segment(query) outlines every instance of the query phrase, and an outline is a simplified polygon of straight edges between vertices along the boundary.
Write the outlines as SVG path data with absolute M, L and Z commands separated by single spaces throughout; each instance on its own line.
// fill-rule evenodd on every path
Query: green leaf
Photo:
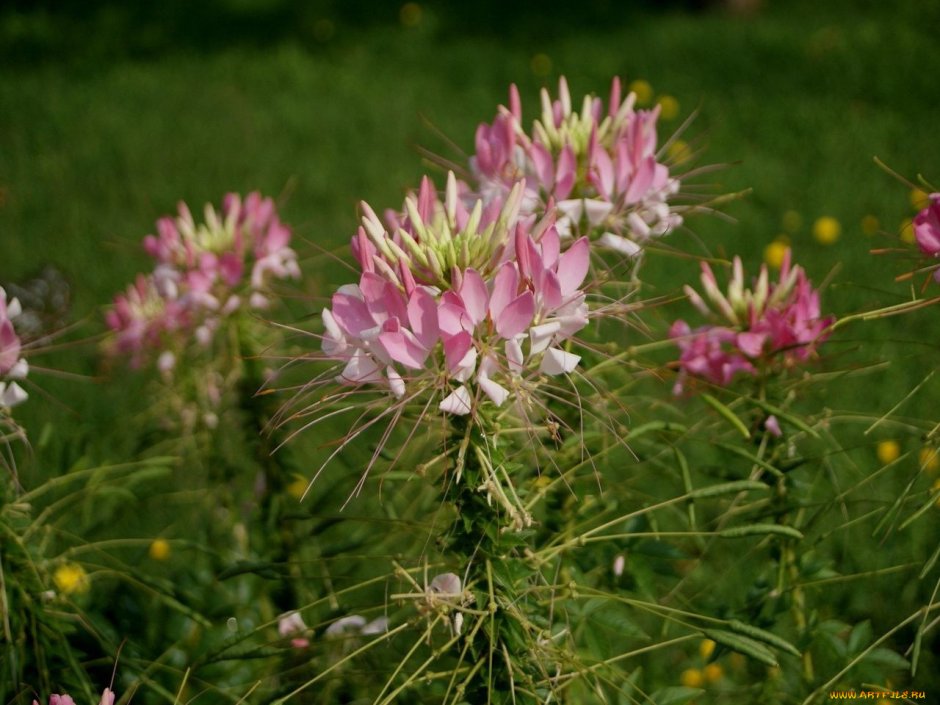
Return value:
M 680 705 L 688 702 L 705 692 L 703 689 L 683 686 L 671 686 L 657 691 L 650 696 L 651 701 L 657 705 Z
M 701 398 L 724 418 L 746 439 L 750 439 L 751 435 L 744 423 L 740 419 L 731 409 L 707 393 L 702 393 Z
M 767 491 L 770 487 L 763 482 L 748 480 L 740 480 L 697 489 L 689 493 L 689 498 L 702 498 L 716 496 L 724 494 L 733 494 L 745 491 Z
M 911 667 L 911 663 L 906 659 L 896 652 L 886 648 L 876 648 L 867 654 L 863 660 L 864 662 L 876 664 L 885 667 L 898 670 L 906 670 Z
M 730 628 L 735 632 L 743 634 L 790 653 L 795 656 L 800 657 L 803 655 L 794 645 L 773 633 L 751 625 L 733 619 L 729 624 Z
M 716 535 L 722 538 L 737 538 L 755 535 L 780 535 L 801 540 L 803 539 L 803 534 L 792 527 L 775 524 L 753 524 L 749 525 L 729 528 L 719 531 Z
M 704 636 L 719 644 L 767 665 L 776 667 L 778 663 L 773 653 L 763 644 L 748 637 L 722 630 L 703 630 Z
M 858 653 L 871 642 L 873 637 L 871 623 L 866 620 L 855 625 L 852 630 L 847 641 L 847 649 L 849 654 L 853 655 Z

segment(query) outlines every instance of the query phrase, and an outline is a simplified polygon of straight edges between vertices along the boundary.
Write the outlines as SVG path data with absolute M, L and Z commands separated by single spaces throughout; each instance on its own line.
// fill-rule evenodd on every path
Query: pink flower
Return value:
M 23 402 L 29 397 L 18 383 L 27 377 L 29 369 L 28 361 L 22 356 L 23 346 L 12 321 L 23 311 L 16 297 L 8 300 L 5 290 L 0 286 L 0 409 L 9 409 Z
M 827 337 L 834 318 L 821 316 L 819 296 L 800 267 L 791 267 L 789 249 L 781 267 L 779 282 L 770 284 L 766 265 L 762 267 L 753 289 L 745 287 L 743 269 L 740 259 L 736 257 L 733 263 L 733 275 L 726 294 L 720 290 L 711 267 L 703 261 L 701 280 L 705 294 L 705 299 L 689 286 L 685 290 L 690 300 L 703 314 L 712 315 L 713 310 L 725 325 L 710 325 L 693 330 L 683 321 L 677 321 L 669 332 L 681 350 L 680 363 L 681 373 L 676 390 L 681 391 L 685 376 L 691 375 L 722 386 L 728 385 L 737 373 L 756 374 L 759 366 L 793 367 L 810 358 Z
M 500 204 L 498 215 L 484 226 L 480 201 L 467 214 L 456 196 L 456 180 L 450 176 L 445 202 L 438 201 L 426 179 L 419 193 L 406 201 L 405 215 L 391 220 L 399 225 L 393 236 L 368 208 L 352 248 L 364 271 L 357 285 L 342 286 L 332 298 L 332 307 L 323 311 L 323 354 L 345 365 L 337 381 L 350 385 L 377 384 L 385 386 L 397 397 L 404 397 L 409 380 L 417 390 L 433 386 L 441 390 L 440 410 L 453 414 L 471 413 L 479 390 L 493 405 L 502 406 L 514 389 L 523 387 L 526 374 L 558 375 L 572 372 L 581 358 L 559 346 L 587 324 L 587 307 L 581 286 L 589 267 L 589 241 L 583 237 L 562 253 L 560 238 L 550 219 L 537 225 L 518 215 L 521 185 L 510 191 L 509 202 Z
M 521 210 L 540 217 L 553 209 L 556 213 L 561 236 L 587 235 L 602 246 L 630 256 L 637 254 L 648 239 L 668 234 L 682 223 L 681 208 L 671 203 L 679 190 L 679 181 L 658 158 L 656 124 L 660 111 L 634 111 L 635 95 L 631 93 L 622 101 L 619 78 L 613 80 L 607 110 L 599 98 L 585 96 L 580 111 L 574 111 L 565 78 L 559 80 L 559 97 L 553 101 L 546 90 L 542 90 L 542 115 L 534 124 L 530 135 L 524 131 L 517 87 L 510 88 L 510 109 L 502 106 L 492 125 L 479 125 L 476 136 L 476 154 L 469 160 L 474 179 L 469 196 L 487 201 L 503 198 L 513 184 L 521 180 L 525 184 Z
M 913 220 L 913 227 L 916 241 L 919 249 L 926 256 L 932 258 L 940 258 L 940 193 L 932 193 L 929 205 L 918 213 Z M 940 266 L 934 272 L 934 279 L 940 283 Z
M 171 348 L 183 348 L 193 339 L 204 347 L 210 343 L 214 332 L 220 328 L 220 321 L 244 308 L 266 308 L 269 304 L 266 286 L 271 279 L 296 278 L 300 275 L 295 253 L 289 246 L 291 232 L 280 221 L 273 201 L 254 192 L 243 199 L 236 194 L 226 194 L 220 213 L 206 204 L 203 222 L 197 223 L 185 203 L 179 203 L 177 217 L 163 217 L 157 221 L 157 234 L 144 237 L 144 249 L 157 262 L 151 275 L 140 275 L 136 283 L 125 294 L 116 296 L 113 308 L 106 314 L 107 324 L 116 334 L 110 348 L 113 353 L 131 353 L 131 364 L 138 366 L 146 356 L 168 360 L 159 354 Z

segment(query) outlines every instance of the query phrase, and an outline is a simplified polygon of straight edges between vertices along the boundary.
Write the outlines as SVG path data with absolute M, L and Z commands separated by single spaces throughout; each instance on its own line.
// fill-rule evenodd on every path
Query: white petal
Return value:
M 572 222 L 577 223 L 581 217 L 585 203 L 583 199 L 568 199 L 557 203 L 556 208 L 560 211 Z
M 382 376 L 380 372 L 377 364 L 372 358 L 361 351 L 357 350 L 350 359 L 337 381 L 345 383 L 359 383 L 378 382 L 382 380 Z
M 22 313 L 22 309 L 21 305 L 19 301 L 16 297 L 12 297 L 7 303 L 7 314 L 8 318 L 12 319 L 17 317 Z M 0 292 L 2 292 L 1 288 Z
M 389 619 L 384 616 L 377 618 L 366 624 L 361 629 L 361 634 L 368 635 L 382 634 L 388 631 Z
M 16 383 L 14 382 L 7 385 L 0 383 L 0 405 L 11 408 L 25 401 L 29 395 Z
M 540 371 L 549 375 L 556 375 L 573 371 L 581 359 L 580 356 L 567 352 L 557 348 L 549 348 L 544 355 L 540 367 Z
M 28 361 L 24 358 L 20 358 L 7 373 L 7 376 L 12 379 L 25 379 L 28 374 L 29 368 Z
M 386 367 L 386 373 L 392 393 L 398 398 L 401 398 L 405 392 L 405 384 L 403 379 L 399 373 L 391 366 Z
M 510 392 L 500 385 L 487 377 L 478 377 L 478 383 L 480 387 L 484 392 L 497 407 L 501 406 L 509 396 Z
M 607 201 L 593 199 L 583 201 L 585 210 L 588 221 L 592 226 L 596 226 L 602 223 L 613 210 L 613 204 Z
M 517 339 L 506 340 L 505 347 L 505 352 L 508 363 L 509 370 L 513 373 L 517 374 L 521 374 L 524 368 L 524 358 L 521 345 Z
M 445 398 L 439 405 L 440 410 L 449 413 L 456 415 L 464 415 L 470 412 L 471 408 L 471 400 L 469 392 L 465 386 L 460 386 Z
M 558 321 L 551 321 L 532 327 L 529 332 L 530 336 L 530 354 L 535 355 L 545 350 L 551 342 L 554 335 L 559 332 L 561 326 Z
M 599 240 L 600 245 L 616 251 L 628 256 L 633 256 L 639 252 L 641 248 L 638 244 L 626 238 L 608 232 L 603 234 Z
M 351 615 L 337 620 L 328 627 L 324 633 L 328 636 L 336 636 L 341 635 L 349 631 L 357 631 L 362 629 L 366 624 L 366 619 L 359 615 Z
M 453 573 L 445 573 L 434 576 L 428 588 L 431 592 L 456 596 L 461 594 L 462 590 L 462 585 L 460 577 Z
M 635 236 L 642 240 L 647 238 L 650 234 L 650 230 L 649 226 L 637 213 L 633 212 L 628 215 L 627 218 L 628 225 Z

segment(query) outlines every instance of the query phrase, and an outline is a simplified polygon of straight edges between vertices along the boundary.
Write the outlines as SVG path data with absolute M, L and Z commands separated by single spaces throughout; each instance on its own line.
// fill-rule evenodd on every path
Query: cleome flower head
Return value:
M 542 111 L 529 134 L 524 130 L 518 88 L 510 87 L 510 107 L 501 106 L 493 123 L 478 126 L 475 142 L 476 153 L 469 162 L 474 177 L 469 194 L 488 202 L 503 197 L 513 185 L 521 180 L 525 187 L 522 202 L 522 212 L 541 215 L 553 209 L 557 215 L 557 227 L 562 237 L 586 235 L 603 247 L 634 256 L 650 238 L 666 235 L 682 224 L 681 207 L 673 203 L 681 182 L 660 159 L 657 134 L 658 106 L 652 110 L 635 110 L 636 94 L 630 93 L 623 99 L 619 78 L 613 80 L 606 110 L 602 99 L 585 96 L 580 111 L 574 111 L 566 80 L 560 78 L 558 96 L 554 101 L 544 88 L 541 95 Z
M 451 176 L 444 206 L 427 194 L 430 182 L 425 180 L 417 197 L 406 202 L 407 221 L 396 230 L 404 249 L 368 210 L 352 248 L 363 270 L 358 283 L 340 287 L 322 316 L 325 332 L 322 345 L 324 355 L 345 365 L 337 380 L 347 385 L 383 385 L 397 398 L 432 387 L 440 393 L 439 409 L 456 416 L 470 413 L 478 402 L 488 400 L 499 408 L 513 390 L 525 387 L 529 378 L 572 372 L 581 358 L 563 349 L 562 344 L 588 323 L 588 310 L 581 287 L 589 267 L 589 240 L 581 237 L 564 252 L 551 216 L 538 223 L 518 215 L 518 198 L 523 186 L 516 186 L 487 225 L 481 227 L 483 207 L 479 201 L 465 221 L 454 193 L 456 181 Z
M 716 317 L 722 321 L 722 325 L 708 325 L 693 329 L 683 320 L 675 321 L 669 333 L 681 350 L 679 363 L 681 371 L 675 392 L 681 392 L 685 378 L 691 375 L 721 386 L 727 386 L 738 373 L 757 374 L 760 368 L 793 367 L 813 356 L 818 345 L 827 338 L 834 318 L 821 316 L 818 290 L 814 290 L 801 267 L 791 266 L 790 253 L 788 249 L 783 258 L 778 282 L 770 283 L 766 265 L 762 266 L 760 273 L 752 288 L 745 287 L 743 268 L 739 258 L 734 258 L 732 275 L 726 294 L 719 289 L 716 278 L 710 266 L 703 262 L 701 280 L 705 294 L 704 298 L 689 286 L 684 287 L 686 294 L 695 307 L 707 316 Z
M 407 196 L 401 213 L 387 212 L 384 224 L 366 202 L 362 203 L 362 224 L 352 242 L 353 252 L 364 272 L 374 272 L 402 286 L 412 280 L 419 284 L 447 287 L 451 270 L 471 267 L 487 274 L 498 265 L 511 238 L 511 226 L 518 220 L 523 189 L 521 183 L 507 192 L 505 200 L 494 200 L 486 204 L 481 200 L 474 201 L 469 209 L 460 195 L 460 186 L 451 171 L 448 175 L 444 201 L 439 198 L 432 181 L 427 177 L 423 178 L 418 192 Z
M 206 204 L 203 222 L 197 224 L 185 203 L 179 203 L 177 217 L 164 217 L 157 221 L 157 234 L 144 237 L 143 248 L 155 261 L 155 269 L 148 275 L 141 274 L 125 293 L 115 296 L 113 308 L 106 313 L 106 322 L 114 334 L 109 346 L 111 354 L 130 355 L 131 365 L 138 366 L 149 357 L 157 357 L 164 372 L 173 367 L 175 352 L 193 339 L 204 346 L 208 344 L 223 319 L 242 309 L 262 309 L 268 306 L 267 284 L 271 279 L 298 278 L 300 273 L 295 252 L 289 247 L 291 231 L 279 221 L 273 200 L 254 192 L 243 199 L 234 193 L 226 195 L 220 212 Z
M 0 411 L 12 408 L 26 400 L 28 395 L 18 383 L 27 377 L 29 366 L 23 354 L 23 344 L 12 322 L 22 313 L 22 308 L 16 297 L 8 299 L 5 290 L 0 286 Z
M 929 197 L 929 203 L 913 218 L 913 227 L 915 240 L 921 253 L 931 259 L 940 259 L 940 193 L 931 193 Z M 935 266 L 933 273 L 934 279 L 940 284 L 940 266 Z

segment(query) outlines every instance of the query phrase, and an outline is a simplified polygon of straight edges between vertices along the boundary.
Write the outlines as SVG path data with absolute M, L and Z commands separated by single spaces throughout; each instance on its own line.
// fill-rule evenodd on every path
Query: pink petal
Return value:
M 499 316 L 507 305 L 517 296 L 519 283 L 519 274 L 513 262 L 506 262 L 501 266 L 496 275 L 492 294 L 490 298 L 489 308 L 490 316 L 494 321 Z
M 501 338 L 509 339 L 514 337 L 526 329 L 531 324 L 535 311 L 535 300 L 531 291 L 526 291 L 505 307 L 498 318 L 494 321 L 497 333 Z
M 566 298 L 572 295 L 579 287 L 583 281 L 588 271 L 590 263 L 589 240 L 585 236 L 578 240 L 560 257 L 557 270 L 558 278 L 562 295 Z
M 571 192 L 574 182 L 576 174 L 576 163 L 573 150 L 570 145 L 566 145 L 559 156 L 555 179 L 555 186 L 551 194 L 558 200 L 562 200 L 567 199 Z
M 465 272 L 458 292 L 471 321 L 476 325 L 483 321 L 486 317 L 489 298 L 489 293 L 481 275 L 474 268 L 468 268 Z
M 467 353 L 472 347 L 472 337 L 465 330 L 446 339 L 443 344 L 445 356 L 445 361 L 449 372 L 453 372 L 457 370 Z
M 438 323 L 438 313 L 436 303 L 432 295 L 425 288 L 416 288 L 411 295 L 407 307 L 407 318 L 410 327 L 418 340 L 424 348 L 430 350 L 436 342 L 440 334 Z
M 364 331 L 375 327 L 376 323 L 364 302 L 354 296 L 337 292 L 332 296 L 332 311 L 333 317 L 342 329 L 348 334 L 358 336 Z

